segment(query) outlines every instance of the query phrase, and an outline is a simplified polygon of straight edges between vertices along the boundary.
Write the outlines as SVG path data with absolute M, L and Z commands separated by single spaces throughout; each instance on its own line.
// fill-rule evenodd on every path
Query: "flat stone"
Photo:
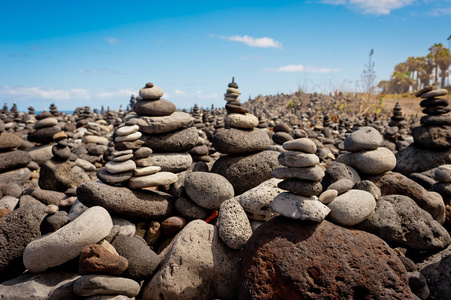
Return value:
M 19 201 L 19 199 L 15 197 L 11 196 L 3 196 L 0 200 L 0 209 L 7 209 L 13 211 Z
M 276 132 L 280 132 L 291 133 L 291 129 L 290 126 L 289 126 L 285 123 L 280 123 L 278 124 L 273 127 L 273 131 Z
M 381 146 L 383 139 L 381 134 L 375 128 L 368 126 L 360 128 L 360 129 L 352 133 L 345 139 L 344 144 L 344 150 L 352 152 L 356 152 L 366 150 L 374 150 Z
M 169 185 L 176 182 L 178 178 L 176 174 L 169 172 L 158 172 L 158 173 L 130 178 L 128 182 L 128 186 L 133 189 L 136 189 L 148 187 L 161 186 Z
M 77 297 L 72 290 L 72 283 L 80 276 L 74 272 L 68 272 L 61 270 L 57 270 L 55 271 L 50 271 L 36 275 L 28 272 L 20 276 L 0 284 L 0 293 L 3 299 L 20 300 L 18 299 L 35 300 L 62 299 L 74 299 Z
M 196 204 L 196 203 L 189 199 L 184 197 L 181 197 L 177 199 L 175 203 L 175 207 L 180 214 L 181 215 L 185 218 L 189 220 L 200 219 L 204 220 L 205 219 L 209 216 L 209 210 L 206 209 Z
M 125 217 L 146 219 L 161 220 L 166 218 L 172 215 L 173 207 L 173 199 L 171 195 L 160 192 L 143 190 L 131 190 L 125 187 L 116 187 L 107 185 L 97 182 L 90 182 L 80 185 L 77 189 L 77 196 L 80 202 L 89 207 L 97 205 L 103 206 L 112 214 Z
M 154 174 L 160 171 L 161 171 L 161 167 L 157 166 L 146 166 L 148 167 L 137 168 L 133 171 L 133 175 L 136 176 L 140 176 Z
M 420 102 L 420 106 L 423 107 L 434 107 L 441 106 L 445 107 L 449 105 L 449 103 L 447 99 L 443 98 L 430 98 L 423 100 Z
M 240 271 L 239 252 L 230 250 L 220 239 L 217 227 L 200 220 L 194 220 L 186 225 L 173 241 L 160 255 L 162 262 L 157 272 L 150 281 L 146 282 L 142 289 L 142 299 L 170 299 L 175 296 L 181 299 L 237 299 L 237 291 L 239 283 Z
M 296 151 L 289 151 L 282 153 L 278 156 L 278 160 L 281 165 L 289 167 L 297 167 L 302 168 L 315 166 L 315 165 L 319 164 L 319 159 L 317 155 L 315 154 L 304 153 Z
M 112 161 L 117 162 L 123 162 L 127 160 L 129 160 L 133 158 L 133 154 L 125 154 L 127 155 L 114 156 L 112 160 Z
M 98 170 L 96 174 L 99 180 L 106 184 L 113 185 L 119 184 L 128 180 L 133 176 L 133 171 L 129 171 L 117 173 L 110 173 L 106 168 L 102 168 Z
M 163 91 L 160 87 L 156 86 L 152 86 L 154 87 L 144 87 L 139 90 L 139 96 L 143 97 L 141 98 L 144 99 L 155 100 L 159 99 L 163 96 L 164 92 Z
M 451 116 L 447 115 L 432 115 L 428 116 L 425 116 L 421 117 L 420 122 L 421 124 L 434 126 L 445 125 L 451 125 Z
M 118 235 L 112 244 L 120 255 L 124 257 L 128 260 L 129 266 L 123 275 L 138 281 L 150 278 L 159 265 L 161 260 L 155 252 L 149 248 L 146 242 L 142 238 L 134 236 L 130 236 Z
M 442 115 L 447 113 L 451 111 L 451 108 L 447 107 L 440 107 L 436 106 L 438 107 L 429 107 L 422 110 L 422 113 L 429 115 Z
M 255 115 L 251 114 L 247 114 L 231 113 L 226 116 L 224 121 L 226 125 L 233 128 L 244 129 L 250 129 L 255 128 L 258 124 L 259 123 L 258 119 Z
M 134 161 L 130 160 L 126 160 L 128 161 L 120 162 L 111 161 L 105 164 L 105 168 L 108 172 L 113 174 L 126 172 L 135 170 L 136 169 L 136 165 Z
M 2 133 L 0 136 L 0 151 L 2 152 L 6 150 L 11 150 L 20 147 L 22 143 L 22 140 L 17 136 L 13 134 L 7 133 Z
M 139 139 L 142 135 L 142 133 L 138 131 L 137 132 L 127 135 L 118 136 L 115 138 L 115 142 L 132 142 Z
M 289 179 L 294 178 L 304 180 L 319 181 L 325 176 L 325 172 L 323 170 L 320 166 L 316 165 L 317 166 L 303 168 L 287 167 L 282 167 L 274 169 L 272 173 L 272 176 L 279 179 Z
M 180 172 L 185 171 L 190 168 L 193 162 L 192 158 L 190 154 L 186 152 L 180 153 L 154 153 L 150 156 L 153 162 L 153 165 L 161 167 L 161 171 L 171 172 L 176 173 Z
M 143 100 L 137 101 L 133 107 L 133 111 L 139 115 L 148 116 L 168 116 L 176 111 L 176 105 L 171 102 L 164 99 L 157 100 Z
M 374 234 L 378 236 L 388 243 L 396 243 L 418 251 L 435 251 L 443 249 L 451 243 L 451 239 L 447 231 L 425 211 L 418 207 L 413 200 L 406 196 L 398 195 L 388 195 L 379 198 L 375 211 L 363 222 L 356 227 L 360 229 Z
M 81 275 L 92 274 L 101 274 L 119 276 L 127 269 L 128 265 L 128 260 L 120 255 L 116 255 L 112 253 L 104 247 L 95 243 L 90 245 L 86 245 L 80 252 L 79 265 L 79 272 Z
M 414 299 L 409 286 L 405 268 L 399 259 L 395 251 L 380 239 L 371 234 L 355 230 L 349 230 L 326 221 L 319 224 L 312 222 L 298 222 L 282 217 L 276 217 L 258 227 L 242 252 L 241 259 L 243 268 L 240 279 L 239 294 L 235 299 L 298 299 L 304 296 L 311 299 Z
M 250 111 L 238 105 L 229 104 L 229 103 L 225 105 L 225 107 L 228 112 L 235 113 L 246 114 Z
M 146 134 L 141 137 L 144 142 L 144 146 L 151 147 L 153 151 L 158 152 L 183 152 L 187 151 L 196 146 L 199 136 L 196 129 L 193 127 L 189 127 L 166 133 L 160 134 L 154 134 L 150 135 Z
M 97 295 L 114 295 L 118 294 L 125 295 L 130 297 L 134 297 L 138 295 L 140 290 L 140 286 L 139 283 L 131 279 L 122 277 L 103 275 L 84 275 L 79 278 L 74 282 L 73 286 L 73 290 L 76 295 L 85 297 Z
M 144 116 L 136 117 L 136 116 L 128 118 L 126 121 L 126 125 L 138 125 L 142 133 L 153 134 L 159 134 L 169 132 L 185 127 L 193 125 L 194 118 L 190 115 L 186 113 L 177 111 L 169 116 L 162 116 L 150 117 Z
M 390 171 L 395 168 L 396 164 L 396 158 L 392 151 L 384 147 L 380 147 L 377 149 L 363 152 L 349 153 L 342 154 L 338 156 L 336 161 L 347 164 L 355 169 L 359 172 L 367 174 L 381 174 Z
M 40 165 L 51 159 L 53 155 L 52 151 L 53 145 L 43 145 L 41 146 L 33 147 L 31 148 L 27 151 L 30 155 L 33 161 Z
M 288 141 L 283 144 L 283 148 L 286 150 L 300 151 L 308 153 L 312 153 L 312 154 L 316 152 L 317 148 L 316 144 L 310 139 L 306 138 L 300 138 Z
M 118 151 L 127 150 L 136 150 L 140 148 L 144 143 L 144 141 L 140 140 L 134 140 L 136 141 L 128 142 L 119 142 L 115 143 L 115 150 L 120 150 Z
M 282 180 L 274 178 L 270 179 L 265 181 L 253 188 L 234 198 L 233 199 L 237 200 L 244 209 L 250 219 L 253 220 L 266 221 L 278 215 L 278 214 L 271 209 L 271 203 L 276 196 L 285 190 L 278 188 L 278 183 Z
M 232 128 L 230 129 L 225 129 L 218 131 L 213 137 L 212 143 L 214 148 L 219 152 L 227 154 L 236 154 L 253 153 L 261 151 L 267 149 L 270 144 L 270 140 L 266 132 L 260 129 L 244 130 Z
M 186 177 L 184 182 L 185 190 L 190 199 L 200 206 L 207 209 L 219 209 L 221 203 L 228 199 L 234 198 L 234 190 L 232 184 L 223 176 L 218 174 L 206 172 L 193 172 Z
M 304 196 L 315 196 L 321 193 L 322 189 L 322 187 L 321 182 L 317 181 L 312 181 L 302 180 L 294 178 L 290 178 L 292 179 L 286 179 L 280 182 L 279 181 L 278 187 L 281 189 L 286 190 L 294 194 Z
M 316 197 L 307 197 L 293 194 L 291 193 L 285 192 L 280 194 L 275 197 L 271 204 L 271 208 L 276 212 L 281 215 L 288 218 L 301 220 L 304 221 L 322 222 L 329 213 L 330 209 L 319 201 L 318 202 Z
M 234 186 L 235 195 L 239 195 L 250 189 L 255 187 L 267 180 L 272 178 L 271 174 L 274 169 L 280 166 L 277 160 L 278 152 L 272 151 L 264 151 L 253 154 L 222 156 L 215 162 L 210 172 L 219 174 L 225 177 Z
M 125 136 L 136 133 L 139 129 L 139 126 L 135 125 L 131 125 L 133 126 L 123 126 L 119 128 L 116 130 L 116 134 L 119 136 Z
M 429 98 L 443 96 L 447 95 L 448 93 L 446 89 L 438 89 L 434 90 L 424 93 L 419 96 L 422 98 Z
M 35 190 L 31 192 L 31 196 L 42 202 L 43 204 L 48 205 L 60 205 L 60 202 L 67 196 L 63 193 L 52 190 L 39 189 L 35 189 Z
M 228 199 L 221 203 L 219 210 L 218 221 L 219 219 L 219 235 L 222 240 L 228 246 L 233 249 L 241 249 L 245 244 L 252 234 L 252 229 L 246 214 L 244 210 L 239 203 L 239 202 L 234 199 Z
M 38 121 L 34 124 L 33 129 L 38 129 L 42 128 L 55 126 L 58 124 L 58 120 L 55 118 L 46 118 Z
M 82 139 L 83 143 L 88 144 L 88 143 L 92 143 L 102 145 L 108 145 L 109 141 L 107 138 L 101 136 L 91 135 L 84 135 Z
M 352 226 L 362 222 L 375 210 L 376 206 L 376 202 L 373 196 L 369 193 L 365 191 L 359 190 L 352 190 L 340 195 L 333 200 L 328 206 L 331 210 L 329 215 L 331 220 L 335 223 L 339 225 L 346 226 Z
M 34 240 L 27 245 L 23 254 L 23 261 L 25 266 L 30 272 L 37 273 L 42 272 L 52 267 L 60 265 L 78 256 L 82 248 L 86 245 L 99 242 L 103 238 L 107 236 L 113 226 L 111 218 L 107 210 L 102 207 L 97 206 L 91 208 L 86 211 L 76 219 L 57 231 L 50 234 Z

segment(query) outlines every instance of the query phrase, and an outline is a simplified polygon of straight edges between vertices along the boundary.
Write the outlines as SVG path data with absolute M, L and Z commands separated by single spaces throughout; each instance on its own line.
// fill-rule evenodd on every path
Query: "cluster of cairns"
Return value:
M 14 106 L 0 111 L 0 243 L 0 294 L 6 299 L 32 298 L 37 299 L 259 299 L 297 297 L 328 298 L 447 299 L 449 292 L 448 276 L 451 239 L 451 172 L 448 105 L 445 91 L 431 86 L 417 93 L 426 116 L 409 131 L 409 126 L 415 119 L 404 117 L 400 104 L 395 105 L 392 116 L 350 116 L 348 110 L 356 99 L 345 95 L 294 94 L 263 97 L 241 104 L 238 86 L 233 78 L 225 94 L 225 109 L 200 109 L 196 104 L 190 113 L 178 111 L 173 103 L 163 99 L 163 90 L 149 82 L 125 110 L 99 112 L 88 107 L 80 108 L 71 115 L 61 114 L 53 103 L 47 112 L 36 115 L 31 106 L 25 115 Z M 288 100 L 294 103 L 288 112 L 276 104 Z

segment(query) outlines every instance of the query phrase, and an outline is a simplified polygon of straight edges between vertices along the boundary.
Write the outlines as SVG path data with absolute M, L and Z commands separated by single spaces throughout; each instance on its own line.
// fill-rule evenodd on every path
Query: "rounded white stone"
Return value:
M 259 124 L 259 120 L 258 119 L 255 115 L 247 113 L 245 114 L 233 113 L 226 115 L 225 121 L 226 125 L 233 128 L 246 129 L 250 129 L 254 128 Z
M 160 99 L 163 95 L 164 94 L 162 89 L 160 87 L 156 86 L 155 86 L 151 88 L 147 88 L 145 87 L 140 89 L 139 94 L 143 99 L 154 100 Z
M 82 138 L 83 143 L 87 144 L 90 143 L 94 143 L 102 145 L 108 145 L 109 141 L 107 138 L 101 136 L 91 135 L 84 135 Z
M 149 167 L 136 168 L 134 171 L 134 176 L 140 176 L 154 174 L 160 171 L 161 169 L 161 167 L 157 166 L 147 166 Z
M 317 148 L 316 144 L 311 140 L 307 138 L 298 138 L 300 139 L 296 139 L 288 141 L 283 144 L 283 148 L 286 150 L 295 150 L 304 152 L 308 153 L 312 153 L 312 154 L 316 152 Z
M 138 131 L 136 132 L 128 135 L 122 136 L 118 136 L 115 138 L 115 142 L 131 142 L 139 139 L 142 135 L 142 133 Z
M 328 204 L 332 202 L 338 195 L 338 191 L 337 191 L 333 189 L 329 189 L 331 190 L 327 190 L 320 194 L 318 198 L 319 201 L 324 204 Z
M 129 126 L 125 126 L 121 127 L 116 130 L 116 134 L 120 136 L 126 136 L 134 133 L 138 131 L 139 130 L 139 126 L 137 125 L 133 125 Z
M 35 273 L 42 272 L 52 267 L 58 266 L 78 256 L 83 247 L 90 244 L 95 244 L 108 235 L 113 226 L 112 220 L 107 210 L 99 206 L 95 206 L 90 208 L 74 220 L 58 230 L 54 232 L 36 239 L 29 243 L 26 247 L 23 254 L 23 262 L 25 266 L 30 272 Z
M 343 163 L 352 167 L 359 172 L 367 174 L 371 174 L 375 175 L 384 173 L 390 171 L 395 168 L 397 162 L 394 153 L 390 150 L 384 147 L 380 147 L 375 150 L 366 151 L 353 153 L 345 153 L 338 156 L 336 161 Z
M 177 182 L 178 178 L 179 177 L 175 174 L 170 172 L 159 172 L 154 174 L 130 178 L 128 182 L 130 188 L 140 188 L 160 186 L 170 185 L 171 184 Z
M 315 154 L 306 153 L 291 151 L 286 152 L 282 153 L 278 156 L 278 160 L 281 165 L 289 167 L 297 167 L 302 168 L 307 167 L 311 167 L 316 165 L 319 164 L 319 157 Z
M 226 92 L 227 93 L 233 94 L 237 94 L 240 95 L 241 93 L 242 92 L 235 88 L 228 88 Z
M 372 194 L 368 192 L 360 190 L 351 190 L 347 192 L 340 195 L 333 200 L 328 206 L 330 209 L 330 217 L 333 222 L 343 226 L 352 226 L 360 223 L 366 219 L 374 210 L 376 207 L 376 201 Z
M 277 213 L 283 216 L 294 219 L 305 220 L 317 222 L 322 222 L 329 213 L 330 209 L 326 206 L 317 200 L 316 196 L 311 197 L 307 197 L 294 194 L 288 192 L 284 192 L 275 197 L 271 204 L 271 208 Z
M 134 171 L 132 170 L 136 169 L 136 165 L 134 161 L 130 160 L 126 160 L 128 161 L 121 162 L 117 162 L 111 161 L 105 164 L 105 167 L 108 172 L 113 174 L 118 173 L 126 172 L 129 171 Z

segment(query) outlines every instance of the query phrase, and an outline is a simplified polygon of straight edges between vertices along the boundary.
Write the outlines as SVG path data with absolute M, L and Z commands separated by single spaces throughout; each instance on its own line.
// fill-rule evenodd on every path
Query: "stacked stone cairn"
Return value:
M 1 133 L 0 138 L 0 183 L 5 184 L 12 183 L 14 182 L 21 185 L 27 182 L 30 177 L 30 170 L 26 167 L 31 161 L 31 156 L 27 152 L 20 150 L 16 150 L 21 146 L 22 142 L 21 138 L 11 133 Z
M 330 209 L 318 200 L 318 196 L 322 191 L 321 181 L 325 174 L 323 170 L 319 165 L 319 159 L 315 153 L 317 148 L 314 142 L 307 138 L 302 138 L 285 142 L 282 147 L 287 151 L 278 155 L 278 161 L 283 166 L 274 170 L 271 174 L 276 178 L 284 180 L 278 183 L 278 188 L 289 191 L 280 194 L 275 197 L 271 204 L 272 210 L 279 214 L 288 218 L 318 222 L 322 222 L 329 213 Z
M 28 140 L 32 142 L 42 144 L 40 145 L 48 144 L 53 142 L 53 135 L 61 131 L 61 129 L 58 125 L 58 120 L 49 112 L 45 111 L 35 116 L 38 121 L 34 124 L 33 128 L 35 131 L 28 133 Z
M 229 180 L 234 187 L 236 196 L 250 189 L 271 178 L 271 172 L 278 164 L 276 158 L 279 152 L 273 151 L 265 151 L 270 145 L 271 141 L 267 133 L 260 129 L 256 128 L 258 124 L 258 118 L 251 114 L 245 109 L 241 107 L 239 96 L 241 93 L 233 79 L 229 85 L 225 96 L 227 114 L 225 120 L 226 129 L 217 130 L 213 137 L 212 142 L 214 148 L 219 152 L 227 155 L 220 158 L 216 161 L 212 168 L 212 172 L 220 174 Z M 243 170 L 243 172 L 237 172 L 232 170 Z
M 203 129 L 205 126 L 202 121 L 202 115 L 197 104 L 194 104 L 194 106 L 192 110 L 191 114 L 194 118 L 194 127 L 196 127 L 198 129 Z
M 199 136 L 195 127 L 191 127 L 194 119 L 188 114 L 183 112 L 176 111 L 176 106 L 171 102 L 161 98 L 163 95 L 163 90 L 152 83 L 147 83 L 139 92 L 141 99 L 134 105 L 133 110 L 136 114 L 129 117 L 125 120 L 127 125 L 138 125 L 140 130 L 143 134 L 141 138 L 144 142 L 143 146 L 151 148 L 153 152 L 148 160 L 148 164 L 152 161 L 153 166 L 160 167 L 162 172 L 155 174 L 131 178 L 129 183 L 131 188 L 139 188 L 155 186 L 167 186 L 177 181 L 178 177 L 175 173 L 183 172 L 189 169 L 193 161 L 191 156 L 187 151 L 196 146 Z
M 393 109 L 393 115 L 390 119 L 390 121 L 386 129 L 384 134 L 384 138 L 390 142 L 396 144 L 390 147 L 388 143 L 387 147 L 393 151 L 401 150 L 408 146 L 409 142 L 405 142 L 406 138 L 407 131 L 405 127 L 405 117 L 402 112 L 402 109 L 399 103 L 397 102 Z
M 62 161 L 66 161 L 70 158 L 72 154 L 71 150 L 68 145 L 68 138 L 66 134 L 62 131 L 60 132 L 55 134 L 53 137 L 55 144 L 52 148 L 52 152 L 54 159 Z
M 417 92 L 416 96 L 425 99 L 420 102 L 420 106 L 424 108 L 422 112 L 427 115 L 422 117 L 420 121 L 421 126 L 412 127 L 412 132 L 415 143 L 425 148 L 439 150 L 446 150 L 451 148 L 451 116 L 448 114 L 451 110 L 448 106 L 448 100 L 439 97 L 448 95 L 447 89 L 436 89 L 431 85 Z
M 30 106 L 28 109 L 28 115 L 26 116 L 25 123 L 27 124 L 27 128 L 31 130 L 33 129 L 33 125 L 35 124 L 37 120 L 36 119 L 35 110 L 33 106 Z
M 55 104 L 53 103 L 52 103 L 49 108 L 50 113 L 54 116 L 57 117 L 60 115 L 58 110 Z

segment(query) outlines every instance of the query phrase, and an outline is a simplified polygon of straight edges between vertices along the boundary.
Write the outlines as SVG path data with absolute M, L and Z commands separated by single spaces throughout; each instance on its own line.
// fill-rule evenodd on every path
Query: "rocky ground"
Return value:
M 261 96 L 242 103 L 238 84 L 232 80 L 225 90 L 225 108 L 204 109 L 195 105 L 188 111 L 177 111 L 174 104 L 162 98 L 163 89 L 148 82 L 124 111 L 92 111 L 89 107 L 79 108 L 71 115 L 59 112 L 55 104 L 37 116 L 31 106 L 26 114 L 5 106 L 0 113 L 0 299 L 449 299 L 451 223 L 451 125 L 446 90 L 425 89 L 417 93 L 416 109 L 408 108 L 409 113 L 404 112 L 403 102 L 368 102 L 358 96 L 345 94 L 331 95 L 297 93 L 292 95 Z

